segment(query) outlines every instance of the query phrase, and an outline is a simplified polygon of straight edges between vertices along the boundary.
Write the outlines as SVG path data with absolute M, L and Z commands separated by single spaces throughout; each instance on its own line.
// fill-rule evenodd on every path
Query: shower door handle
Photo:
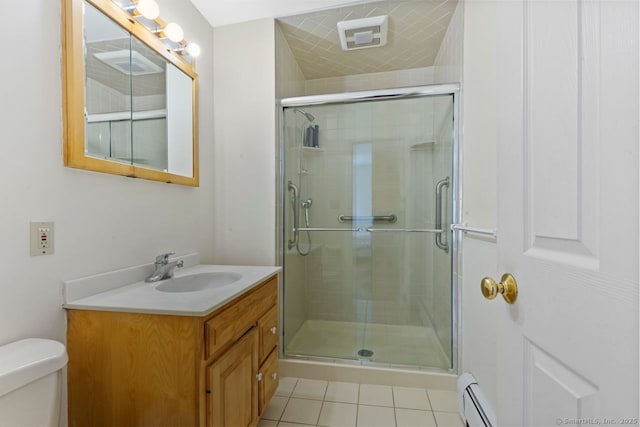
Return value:
M 342 223 L 346 222 L 361 221 L 386 221 L 394 224 L 397 220 L 397 216 L 394 214 L 385 215 L 369 216 L 356 216 L 344 215 L 342 214 L 338 216 L 338 221 Z
M 448 243 L 444 242 L 442 238 L 443 234 L 445 230 L 442 229 L 442 200 L 444 195 L 447 194 L 443 190 L 444 187 L 449 187 L 450 180 L 448 176 L 436 183 L 435 196 L 435 228 L 441 231 L 440 233 L 435 235 L 435 242 L 437 247 L 448 253 L 449 249 Z

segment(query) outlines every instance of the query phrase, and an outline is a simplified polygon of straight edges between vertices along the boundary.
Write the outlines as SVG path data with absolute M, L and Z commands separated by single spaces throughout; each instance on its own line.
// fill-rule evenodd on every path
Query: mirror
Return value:
M 63 26 L 64 30 L 64 83 L 65 165 L 70 167 L 193 186 L 199 185 L 198 171 L 197 118 L 196 102 L 197 76 L 190 64 L 135 18 L 110 0 L 64 0 Z

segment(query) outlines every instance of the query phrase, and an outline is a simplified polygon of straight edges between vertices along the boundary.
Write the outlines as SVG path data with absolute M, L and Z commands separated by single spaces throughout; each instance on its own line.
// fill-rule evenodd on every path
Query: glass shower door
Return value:
M 286 355 L 352 360 L 393 365 L 451 368 L 452 348 L 451 233 L 453 173 L 453 103 L 451 94 L 398 99 L 285 108 L 283 118 L 284 192 L 283 208 L 284 320 L 284 350 Z

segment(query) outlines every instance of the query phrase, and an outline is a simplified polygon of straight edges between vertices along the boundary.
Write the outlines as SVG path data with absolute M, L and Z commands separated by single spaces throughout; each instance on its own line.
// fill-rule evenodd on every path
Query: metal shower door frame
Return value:
M 284 158 L 284 109 L 290 107 L 302 107 L 318 105 L 345 104 L 383 100 L 402 99 L 440 95 L 452 95 L 453 106 L 452 139 L 453 143 L 451 188 L 452 198 L 452 225 L 461 223 L 462 201 L 462 152 L 458 129 L 460 113 L 460 85 L 456 83 L 423 86 L 352 92 L 284 98 L 276 101 L 276 123 L 277 135 L 276 158 L 276 200 L 280 201 L 276 205 L 276 262 L 278 266 L 284 267 L 284 255 L 287 239 L 284 227 L 284 211 L 288 192 L 283 191 L 285 187 Z M 461 356 L 459 341 L 461 336 L 460 310 L 461 310 L 459 273 L 460 267 L 460 255 L 459 248 L 461 240 L 460 234 L 451 229 L 449 233 L 449 249 L 451 253 L 451 301 L 452 305 L 451 322 L 452 343 L 451 341 L 452 367 L 446 371 L 458 375 Z M 279 345 L 280 358 L 299 359 L 294 356 L 285 356 L 283 343 L 286 325 L 284 321 L 284 310 L 281 309 L 279 314 L 281 346 Z M 284 307 L 286 296 L 284 290 L 286 280 L 284 268 L 281 273 L 280 288 L 281 307 Z M 328 358 L 311 356 L 304 356 L 304 360 L 326 362 Z M 371 362 L 366 366 L 377 367 L 389 367 L 390 364 Z M 345 365 L 360 364 L 346 359 L 341 362 Z M 441 372 L 444 370 L 433 368 L 434 372 Z M 404 369 L 408 366 L 393 365 Z

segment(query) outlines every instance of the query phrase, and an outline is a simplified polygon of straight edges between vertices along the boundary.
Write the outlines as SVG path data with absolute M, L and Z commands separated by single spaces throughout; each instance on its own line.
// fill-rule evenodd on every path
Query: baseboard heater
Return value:
M 457 387 L 459 401 L 460 415 L 466 427 L 498 427 L 495 414 L 473 375 L 469 373 L 464 373 L 458 378 Z

